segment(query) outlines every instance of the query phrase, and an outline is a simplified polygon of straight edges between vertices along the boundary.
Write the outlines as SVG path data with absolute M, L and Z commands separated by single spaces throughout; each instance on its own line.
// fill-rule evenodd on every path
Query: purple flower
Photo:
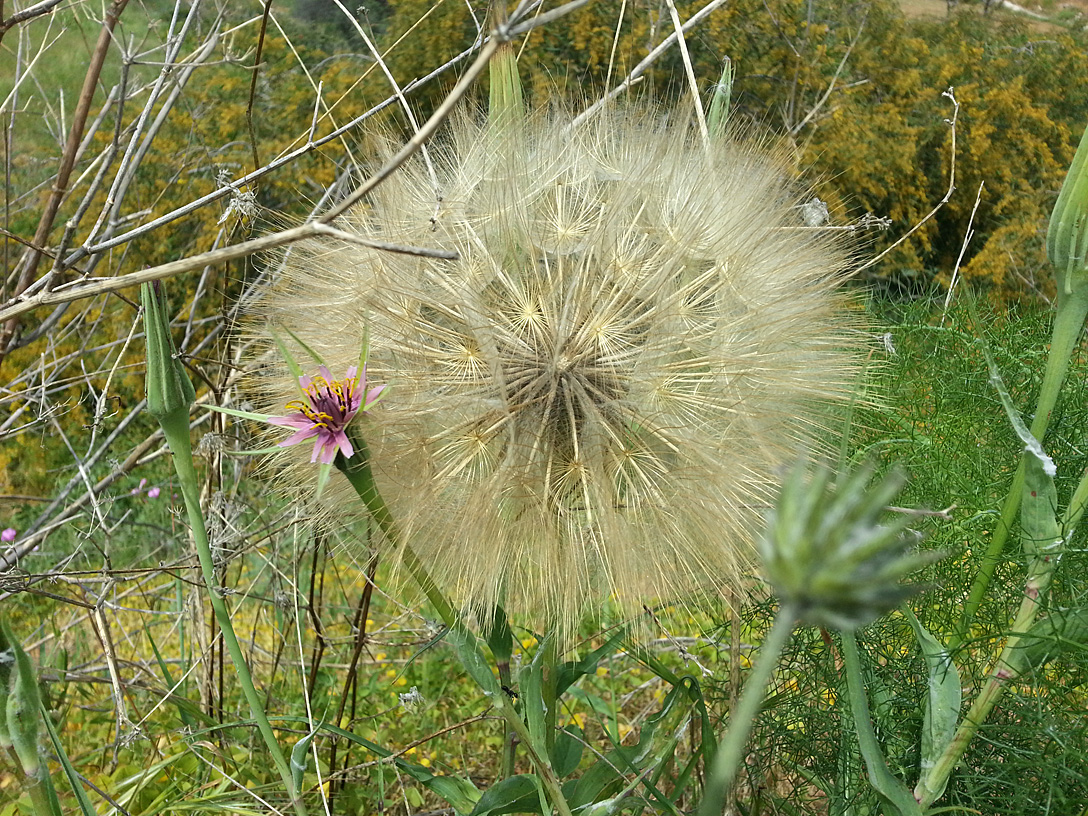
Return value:
M 156 499 L 160 494 L 160 487 L 154 487 L 149 490 L 147 495 L 149 499 Z
M 274 425 L 293 428 L 297 431 L 278 445 L 282 448 L 316 437 L 311 461 L 327 465 L 333 462 L 338 451 L 346 457 L 352 457 L 354 449 L 345 432 L 346 427 L 360 409 L 366 411 L 377 399 L 386 386 L 376 386 L 366 393 L 366 372 L 364 367 L 361 375 L 357 377 L 357 366 L 349 366 L 343 380 L 333 380 L 328 367 L 321 365 L 317 377 L 301 376 L 298 381 L 306 399 L 291 401 L 286 408 L 295 412 L 283 417 L 270 417 L 267 422 Z
M 6 543 L 10 543 L 15 541 L 17 534 L 17 529 L 8 527 L 0 533 L 0 541 Z

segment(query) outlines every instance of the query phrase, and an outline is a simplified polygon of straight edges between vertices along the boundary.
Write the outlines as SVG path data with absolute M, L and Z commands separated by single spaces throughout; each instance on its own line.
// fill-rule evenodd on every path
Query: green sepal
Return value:
M 141 301 L 144 317 L 147 370 L 145 382 L 148 413 L 157 419 L 166 431 L 168 423 L 171 431 L 179 431 L 184 422 L 184 433 L 188 433 L 189 411 L 195 399 L 195 390 L 184 366 L 180 361 L 171 335 L 168 303 L 161 284 L 157 281 L 141 285 Z
M 517 57 L 514 47 L 511 43 L 504 43 L 498 49 L 489 64 L 490 91 L 489 102 L 489 119 L 493 126 L 502 127 L 524 121 L 525 111 L 522 86 L 518 70 Z

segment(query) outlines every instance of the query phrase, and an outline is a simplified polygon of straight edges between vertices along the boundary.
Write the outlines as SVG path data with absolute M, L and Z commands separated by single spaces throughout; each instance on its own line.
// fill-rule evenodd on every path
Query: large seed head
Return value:
M 845 256 L 822 229 L 806 227 L 779 162 L 757 151 L 722 139 L 708 150 L 683 127 L 626 112 L 600 116 L 572 131 L 560 116 L 531 117 L 524 127 L 487 128 L 466 115 L 454 124 L 436 161 L 438 190 L 422 162 L 405 167 L 339 225 L 374 240 L 455 250 L 460 261 L 442 261 L 318 243 L 294 249 L 279 284 L 260 307 L 258 332 L 288 328 L 336 369 L 354 363 L 364 325 L 370 336 L 369 378 L 391 385 L 386 400 L 362 420 L 380 487 L 415 548 L 447 590 L 469 607 L 483 609 L 497 601 L 568 630 L 587 606 L 610 594 L 627 604 L 677 597 L 700 585 L 736 590 L 748 572 L 754 532 L 775 486 L 775 471 L 810 434 L 829 402 L 847 398 L 858 363 L 858 335 L 839 289 Z M 266 407 L 274 411 L 292 398 L 293 381 L 283 370 L 259 380 Z M 301 460 L 288 470 L 293 483 L 314 481 Z M 345 505 L 353 501 L 346 490 L 327 494 Z

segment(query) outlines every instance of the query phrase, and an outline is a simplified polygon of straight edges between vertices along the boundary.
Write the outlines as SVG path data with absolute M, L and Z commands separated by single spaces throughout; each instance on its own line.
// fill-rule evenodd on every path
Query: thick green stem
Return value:
M 1044 437 L 1065 378 L 1072 355 L 1088 315 L 1088 287 L 1082 287 L 1077 291 L 1060 299 L 1052 331 L 1052 339 L 1047 365 L 1030 429 L 1033 436 L 1041 442 Z M 984 599 L 1005 547 L 1020 507 L 1025 475 L 1024 461 L 1022 457 L 1005 501 L 1002 513 L 973 584 L 958 627 L 949 644 L 950 650 L 954 650 L 967 639 L 970 627 Z
M 782 652 L 789 640 L 799 610 L 787 603 L 779 609 L 773 625 L 762 646 L 759 657 L 746 684 L 736 709 L 730 713 L 730 726 L 718 749 L 708 776 L 698 816 L 721 816 L 743 759 L 750 731 L 765 697 L 765 691 Z
M 397 553 L 403 566 L 417 582 L 445 625 L 452 628 L 458 625 L 459 618 L 452 605 L 436 584 L 412 548 L 403 542 L 398 528 L 375 483 L 370 463 L 369 447 L 359 433 L 351 433 L 351 440 L 356 452 L 349 460 L 339 453 L 335 461 L 336 466 L 348 479 L 392 547 Z
M 556 692 L 559 663 L 558 637 L 554 634 L 545 639 L 540 647 L 545 649 L 543 668 L 543 677 L 542 694 L 544 707 L 545 743 L 549 756 L 553 755 L 557 725 L 558 710 L 559 706 Z
M 1013 634 L 1009 637 L 1000 655 L 991 668 L 985 685 L 961 723 L 949 744 L 924 779 L 920 780 L 914 795 L 925 809 L 933 803 L 973 738 L 1000 698 L 1005 687 L 1019 675 L 1021 668 L 1020 646 L 1023 636 L 1035 620 L 1040 608 L 1040 597 L 1045 593 L 1053 571 L 1052 567 L 1030 578 L 1023 599 L 1012 627 Z
M 562 792 L 560 783 L 553 770 L 547 758 L 538 756 L 535 751 L 527 728 L 508 696 L 503 695 L 502 712 L 508 724 L 525 747 L 531 758 L 534 766 L 549 797 L 560 816 L 572 816 L 572 812 Z
M 193 463 L 188 421 L 174 422 L 164 418 L 161 423 L 173 457 L 207 593 L 221 633 L 237 675 L 252 716 L 281 777 L 296 814 L 306 816 L 307 812 L 299 791 L 297 791 L 287 762 L 265 713 L 264 703 L 254 686 L 251 674 L 234 629 L 225 601 L 219 592 L 205 523 L 201 512 L 198 482 Z
M 34 772 L 26 775 L 25 788 L 32 804 L 34 816 L 62 816 L 62 812 L 57 795 L 52 783 L 47 764 L 43 760 Z M 19 768 L 21 764 L 18 756 L 13 749 L 8 748 L 5 752 L 15 768 Z M 5 713 L 0 709 L 0 717 Z
M 1033 560 L 1022 601 L 1012 625 L 1011 634 L 1000 655 L 988 673 L 987 682 L 957 730 L 945 751 L 915 789 L 915 796 L 925 807 L 933 803 L 973 738 L 1000 698 L 1006 685 L 1017 677 L 1022 669 L 1022 653 L 1019 648 L 1025 634 L 1035 622 L 1057 566 L 1056 554 L 1043 553 Z M 1063 516 L 1061 527 L 1064 541 L 1068 541 L 1083 516 L 1088 500 L 1088 471 L 1086 469 Z
M 370 463 L 369 449 L 363 437 L 348 426 L 355 453 L 349 460 L 339 453 L 334 463 L 352 485 L 394 550 L 398 553 L 402 565 L 417 582 L 447 627 L 453 630 L 463 631 L 463 626 L 455 610 L 409 545 L 402 541 L 399 530 L 376 485 Z M 507 695 L 501 692 L 493 696 L 501 701 L 500 708 L 509 729 L 514 733 L 526 748 L 547 794 L 559 816 L 573 816 L 563 795 L 559 780 L 555 775 L 547 756 L 538 756 L 534 749 L 526 726 Z M 477 651 L 476 657 L 482 665 L 486 660 L 477 638 L 470 636 L 467 640 Z

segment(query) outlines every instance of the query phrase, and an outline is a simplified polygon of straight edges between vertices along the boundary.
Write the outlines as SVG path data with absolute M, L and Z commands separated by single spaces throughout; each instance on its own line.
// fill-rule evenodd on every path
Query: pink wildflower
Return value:
M 349 366 L 343 380 L 333 380 L 328 367 L 321 365 L 317 377 L 301 376 L 298 380 L 306 398 L 289 402 L 285 408 L 295 412 L 283 417 L 271 417 L 268 422 L 274 425 L 293 428 L 296 432 L 280 443 L 279 447 L 287 447 L 316 436 L 311 462 L 331 464 L 339 451 L 348 459 L 355 451 L 345 432 L 346 427 L 360 409 L 364 411 L 377 400 L 385 386 L 376 386 L 366 393 L 366 371 L 357 377 L 357 367 Z
M 148 498 L 152 499 L 156 499 L 160 494 L 160 487 L 152 487 L 148 492 Z
M 0 541 L 6 543 L 10 543 L 15 541 L 17 534 L 17 529 L 8 527 L 0 533 Z

